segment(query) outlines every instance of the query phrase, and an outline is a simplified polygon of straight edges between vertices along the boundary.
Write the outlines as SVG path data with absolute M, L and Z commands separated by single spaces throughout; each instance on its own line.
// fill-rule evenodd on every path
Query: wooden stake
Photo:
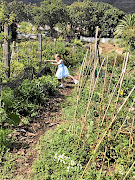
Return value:
M 100 73 L 102 67 L 105 60 L 105 58 L 104 58 L 101 65 L 97 75 L 97 77 L 92 90 L 91 95 L 88 100 L 87 108 L 86 111 L 84 120 L 84 124 L 81 130 L 81 131 L 78 141 L 78 147 L 79 145 L 83 131 L 86 124 L 87 115 L 91 101 L 93 96 L 95 87 Z M 98 63 L 97 61 L 95 68 L 97 67 L 97 63 Z M 94 70 L 93 70 L 94 72 L 96 71 Z
M 39 36 L 39 68 L 41 68 L 42 64 L 42 34 L 37 35 Z
M 80 71 L 79 77 L 79 81 L 77 91 L 77 101 L 75 111 L 74 117 L 74 121 L 72 129 L 72 133 L 76 125 L 76 118 L 78 106 L 80 98 L 81 88 L 83 80 L 82 81 L 83 77 L 83 73 L 85 68 L 86 60 L 87 62 L 88 49 L 86 55 L 86 56 L 83 60 L 82 65 Z
M 109 84 L 108 88 L 107 97 L 109 95 L 110 89 L 111 84 L 113 75 L 114 74 L 114 70 L 117 58 L 117 57 L 116 55 L 114 62 L 113 69 L 111 75 Z
M 98 26 L 96 26 L 96 30 L 95 39 L 95 56 L 94 61 L 95 59 L 94 64 L 94 68 L 96 64 L 97 54 L 97 42 L 98 30 Z
M 134 117 L 133 115 L 132 125 L 131 126 L 130 135 L 129 144 L 129 148 L 131 148 L 131 141 L 133 132 L 134 124 Z
M 86 171 L 90 163 L 93 158 L 93 157 L 96 153 L 97 152 L 99 147 L 107 134 L 109 130 L 113 124 L 117 117 L 120 112 L 124 106 L 131 95 L 135 89 L 135 85 L 130 92 L 128 96 L 123 103 L 119 109 L 117 113 L 113 119 L 112 120 L 110 124 L 105 132 L 102 137 L 98 144 L 96 146 L 92 156 L 91 157 L 84 170 L 82 175 L 81 176 L 81 180 L 82 178 L 84 175 L 84 174 Z
M 121 75 L 117 83 L 117 84 L 114 85 L 113 92 L 108 105 L 102 120 L 101 126 L 102 126 L 108 111 L 111 103 L 114 95 L 119 84 L 123 76 L 123 72 L 122 70 Z M 127 64 L 126 62 L 125 66 L 125 70 L 126 70 Z
M 128 171 L 123 179 L 124 180 L 126 180 L 126 178 L 134 166 L 135 162 L 135 160 L 132 165 Z
M 104 154 L 103 163 L 104 163 L 106 155 L 107 150 L 107 146 L 106 145 Z M 103 164 L 102 165 L 99 176 L 97 180 L 100 180 L 101 174 L 102 174 Z
M 115 141 L 120 132 L 128 117 L 127 115 L 123 123 L 120 128 L 119 128 L 115 137 L 114 139 Z M 135 100 L 134 100 L 130 108 L 130 110 L 133 106 L 135 102 Z
M 127 54 L 126 61 L 123 62 L 123 71 L 122 69 L 123 72 L 122 77 L 120 82 L 120 86 L 118 92 L 116 103 L 115 108 L 116 110 L 119 98 L 122 85 L 125 75 L 126 71 L 127 64 L 129 57 L 129 51 Z
M 5 76 L 7 80 L 10 76 L 10 40 L 8 36 L 9 36 L 10 27 L 9 26 L 6 22 L 4 25 L 4 38 L 5 36 L 4 41 L 4 64 L 7 70 L 6 75 Z

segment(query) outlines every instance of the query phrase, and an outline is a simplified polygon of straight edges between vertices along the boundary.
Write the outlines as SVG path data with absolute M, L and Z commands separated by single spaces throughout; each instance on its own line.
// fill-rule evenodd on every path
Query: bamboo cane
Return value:
M 100 109 L 99 122 L 100 120 L 101 115 L 102 105 L 104 94 L 106 82 L 107 73 L 108 59 L 108 55 L 107 57 L 106 69 L 105 73 L 104 84 L 102 90 L 103 88 L 102 95 L 102 96 L 100 104 Z
M 92 84 L 94 87 L 94 82 L 95 76 L 94 78 L 95 74 L 95 71 L 97 67 L 98 63 L 98 61 L 97 59 L 96 65 L 95 65 L 92 73 L 90 86 L 89 89 L 89 96 L 88 103 L 90 98 L 92 88 Z M 104 61 L 104 60 L 103 59 L 103 61 Z
M 131 128 L 130 135 L 129 144 L 129 148 L 131 148 L 131 141 L 133 132 L 134 122 L 134 115 L 133 118 Z
M 125 76 L 127 63 L 129 58 L 129 51 L 127 54 L 126 60 L 123 64 L 124 68 L 123 66 L 123 74 L 121 79 L 120 86 L 118 92 L 116 103 L 115 108 L 116 110 L 119 98 L 122 85 L 123 81 Z M 125 66 L 124 64 L 125 62 Z
M 98 30 L 98 25 L 96 28 L 95 41 L 95 56 L 94 61 L 95 59 L 94 64 L 94 68 L 96 64 L 97 54 L 97 42 Z
M 135 160 L 132 165 L 128 171 L 123 179 L 124 180 L 126 180 L 126 178 L 134 166 L 135 162 Z
M 120 128 L 119 128 L 115 137 L 114 139 L 115 141 L 120 132 L 128 117 L 127 115 L 123 123 Z M 135 102 L 135 100 L 134 100 L 130 108 L 132 108 Z
M 108 105 L 104 115 L 103 118 L 101 125 L 102 126 L 105 119 L 107 113 L 109 109 L 111 103 L 116 90 L 120 82 L 122 77 L 123 77 L 123 72 L 122 70 L 121 75 L 117 83 L 117 84 L 114 85 L 113 92 Z M 125 66 L 125 70 L 126 70 L 127 64 L 126 62 Z
M 105 132 L 102 137 L 98 144 L 96 146 L 92 156 L 91 157 L 84 170 L 81 176 L 81 180 L 82 178 L 84 175 L 84 174 L 86 171 L 88 167 L 88 166 L 93 158 L 93 157 L 96 153 L 97 152 L 99 147 L 107 134 L 112 125 L 116 119 L 121 110 L 124 106 L 131 95 L 135 89 L 135 86 L 134 86 L 125 100 L 119 109 L 117 113 L 112 120 L 110 124 Z
M 88 60 L 86 65 L 87 67 L 87 68 L 84 75 L 84 80 L 82 86 L 83 89 L 84 87 L 85 86 L 88 75 L 90 69 L 88 69 L 92 67 L 91 66 L 92 60 L 91 53 L 92 55 L 91 48 L 90 46 L 90 51 L 89 60 Z
M 83 74 L 85 67 L 84 69 L 87 60 L 88 50 L 87 51 L 86 56 L 83 60 L 83 61 L 80 71 L 79 77 L 79 81 L 77 91 L 77 101 L 75 111 L 74 118 L 74 122 L 72 128 L 72 133 L 76 125 L 76 121 L 77 111 L 79 103 L 81 90 L 82 83 L 83 81 L 82 80 Z
M 114 61 L 113 70 L 112 71 L 110 80 L 108 88 L 107 97 L 108 97 L 110 90 L 110 85 L 111 87 L 112 78 L 114 73 L 115 63 L 116 65 L 117 56 L 116 56 Z
M 89 106 L 91 102 L 94 92 L 97 81 L 102 67 L 105 60 L 105 58 L 104 58 L 98 72 L 96 80 L 93 87 L 90 99 L 89 99 L 86 112 L 85 117 L 87 117 L 87 113 L 88 113 Z
M 105 60 L 105 58 L 104 58 L 101 65 L 97 75 L 97 77 L 92 90 L 90 98 L 88 101 L 87 107 L 84 120 L 84 124 L 81 130 L 81 131 L 78 141 L 78 147 L 79 145 L 83 131 L 84 128 L 86 124 L 87 115 L 89 108 L 93 95 L 96 84 L 98 79 L 99 75 L 100 72 L 102 67 Z M 96 65 L 94 69 L 96 68 L 97 64 L 96 62 Z M 95 71 L 94 70 L 94 72 L 95 72 Z
M 105 149 L 103 161 L 104 163 L 105 159 L 107 150 L 107 146 L 106 145 Z M 100 180 L 101 174 L 102 174 L 103 164 L 102 165 L 99 176 L 97 180 Z
M 78 92 L 77 97 L 77 103 L 75 113 L 74 118 L 76 118 L 78 105 L 79 103 L 80 96 L 81 88 L 83 80 L 82 81 L 83 75 L 83 74 L 85 67 L 85 63 L 86 65 L 88 50 L 85 58 L 84 58 L 81 68 L 79 78 L 79 80 L 77 92 Z
M 120 128 L 119 128 L 117 133 L 114 139 L 115 141 L 120 132 L 126 121 L 128 117 L 127 115 L 126 117 Z

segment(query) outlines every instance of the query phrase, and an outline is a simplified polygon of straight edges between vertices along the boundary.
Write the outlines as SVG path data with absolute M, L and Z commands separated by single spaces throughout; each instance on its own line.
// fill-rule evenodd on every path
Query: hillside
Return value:
M 103 2 L 108 3 L 112 5 L 125 12 L 130 13 L 135 13 L 135 1 L 133 0 L 91 0 L 94 2 Z M 40 5 L 40 2 L 43 0 L 22 0 L 23 2 L 28 4 L 29 3 L 33 3 L 31 4 L 36 3 L 38 5 Z M 69 5 L 73 3 L 74 1 L 78 1 L 76 0 L 62 0 L 64 3 Z M 7 2 L 11 2 L 13 0 L 6 0 Z
M 130 13 L 135 13 L 135 1 L 133 0 L 91 0 L 94 2 L 103 2 L 108 3 L 112 5 L 125 12 Z

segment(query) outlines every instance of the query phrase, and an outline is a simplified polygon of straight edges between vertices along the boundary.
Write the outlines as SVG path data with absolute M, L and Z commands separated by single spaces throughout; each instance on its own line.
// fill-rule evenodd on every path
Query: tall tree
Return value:
M 53 30 L 54 26 L 58 23 L 66 22 L 68 18 L 68 13 L 67 15 L 66 7 L 62 2 L 61 0 L 44 0 L 41 4 L 40 9 L 37 9 L 37 13 L 38 12 L 36 16 L 35 15 L 35 20 L 36 24 L 44 26 L 47 25 L 50 27 L 51 31 L 51 35 L 53 35 Z
M 105 3 L 96 2 L 98 3 L 94 3 L 97 9 L 97 23 L 100 29 L 99 34 L 103 37 L 113 37 L 113 34 L 115 29 L 117 25 L 120 20 L 121 19 L 122 19 L 125 14 L 123 11 L 121 11 L 118 9 L 109 4 Z
M 69 7 L 69 12 L 71 20 L 72 26 L 74 29 L 78 29 L 81 34 L 84 34 L 84 32 L 88 31 L 88 35 L 91 36 L 95 30 L 95 27 L 97 23 L 97 14 L 96 16 L 97 11 L 96 7 L 92 2 L 88 0 L 84 0 L 83 2 L 75 2 L 71 5 Z
M 70 17 L 72 20 L 72 26 L 76 29 L 78 29 L 81 34 L 84 34 L 84 32 L 89 36 L 94 36 L 95 34 L 95 30 L 96 26 L 99 26 L 99 34 L 103 37 L 109 37 L 113 36 L 114 29 L 117 25 L 120 19 L 124 16 L 124 12 L 120 11 L 116 8 L 106 3 L 94 3 L 89 0 L 85 0 L 82 2 L 75 2 L 71 5 L 69 7 L 69 11 Z
M 8 4 L 9 13 L 11 13 L 11 12 L 15 14 L 15 18 L 16 22 L 28 21 L 32 19 L 31 12 L 32 5 L 31 4 L 26 6 L 26 4 L 21 1 L 17 1 L 15 0 L 11 2 Z

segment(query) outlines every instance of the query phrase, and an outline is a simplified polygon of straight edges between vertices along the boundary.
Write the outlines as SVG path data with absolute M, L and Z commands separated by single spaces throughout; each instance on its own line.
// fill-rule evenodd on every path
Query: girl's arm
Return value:
M 44 60 L 44 62 L 56 62 L 56 60 Z
M 60 60 L 59 62 L 55 63 L 50 63 L 54 65 L 59 65 L 64 61 Z

